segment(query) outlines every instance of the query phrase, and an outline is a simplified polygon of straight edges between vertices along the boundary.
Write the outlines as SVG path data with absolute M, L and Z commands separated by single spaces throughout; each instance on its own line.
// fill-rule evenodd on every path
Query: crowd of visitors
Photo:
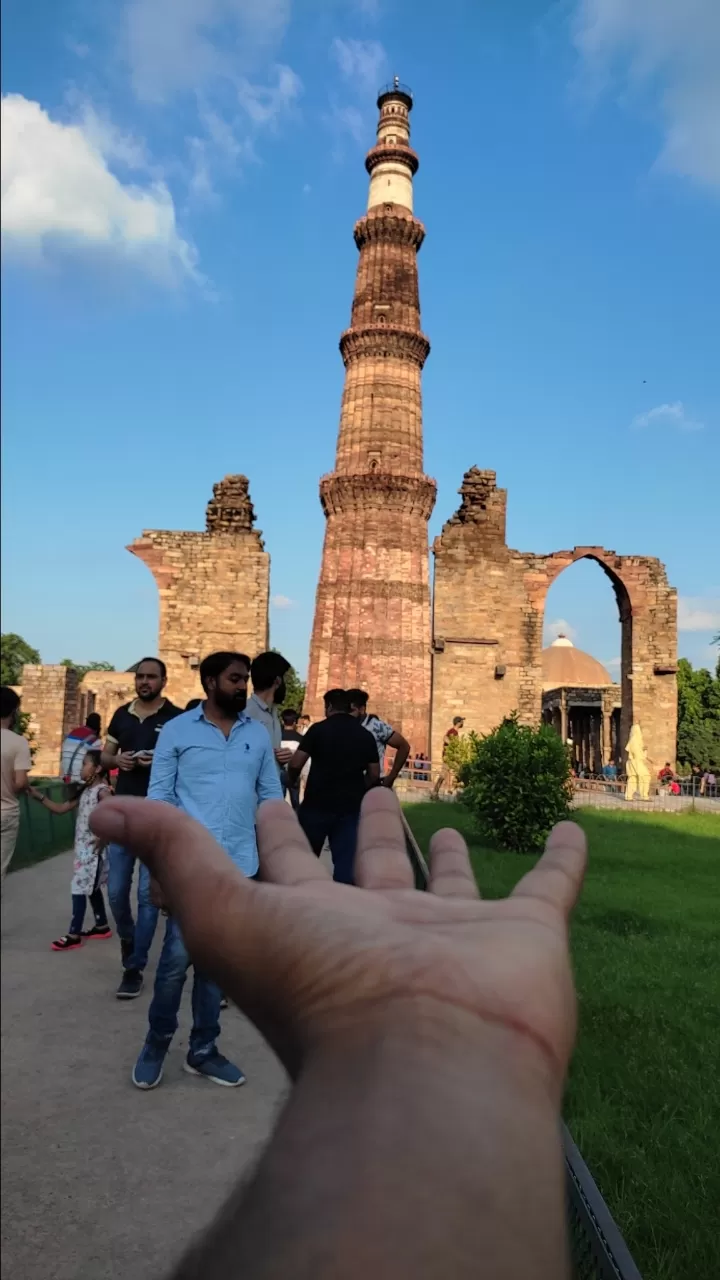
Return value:
M 163 900 L 131 844 L 115 839 L 102 846 L 92 833 L 90 819 L 97 806 L 110 797 L 158 800 L 202 824 L 245 878 L 255 879 L 259 871 L 255 811 L 263 801 L 285 798 L 296 812 L 311 848 L 318 856 L 328 842 L 336 882 L 352 884 L 361 804 L 368 789 L 381 784 L 390 789 L 408 761 L 410 744 L 394 727 L 368 711 L 368 694 L 362 689 L 328 691 L 324 718 L 313 725 L 295 709 L 278 710 L 286 697 L 287 659 L 273 651 L 251 658 L 238 652 L 217 652 L 205 658 L 198 669 L 204 697 L 191 699 L 183 711 L 166 697 L 166 666 L 158 657 L 144 657 L 135 668 L 135 697 L 114 712 L 103 741 L 97 713 L 68 733 L 62 747 L 62 773 L 69 798 L 58 802 L 27 782 L 31 761 L 27 740 L 10 729 L 20 703 L 15 691 L 3 688 L 3 875 L 10 857 L 9 838 L 17 829 L 18 796 L 23 791 L 53 814 L 77 811 L 69 929 L 50 944 L 55 951 L 77 950 L 87 941 L 112 937 L 103 894 L 105 885 L 119 943 L 122 971 L 115 997 L 126 1001 L 140 996 Z M 167 913 L 148 1017 L 148 1032 L 132 1072 L 133 1084 L 146 1091 L 162 1081 L 165 1057 L 178 1024 L 180 1002 L 191 960 L 176 917 Z M 243 1071 L 219 1053 L 220 1013 L 226 1002 L 220 987 L 196 968 L 193 977 L 193 1022 L 185 1069 L 228 1087 L 244 1083 Z M 95 920 L 89 929 L 83 928 L 88 902 Z M 386 748 L 395 751 L 391 767 L 385 772 Z M 136 911 L 132 903 L 133 882 L 136 886 Z
M 145 658 L 136 669 L 136 697 L 114 713 L 101 749 L 88 733 L 79 774 L 74 752 L 66 772 L 73 790 L 62 804 L 31 787 L 32 798 L 57 812 L 77 808 L 71 927 L 52 947 L 69 951 L 110 933 L 101 892 L 105 876 L 124 969 L 117 997 L 137 998 L 160 912 L 166 923 L 144 1043 L 132 1071 L 133 1084 L 147 1092 L 160 1084 L 193 954 L 193 1021 L 185 1067 L 190 1074 L 233 1088 L 244 1083 L 243 1071 L 218 1051 L 223 990 L 230 992 L 275 1048 L 295 1083 L 255 1175 L 235 1188 L 225 1208 L 180 1265 L 176 1280 L 216 1280 L 230 1273 L 278 1277 L 311 1273 L 314 1259 L 331 1257 L 334 1274 L 360 1277 L 381 1257 L 389 1275 L 471 1275 L 481 1248 L 490 1249 L 508 1275 L 564 1276 L 567 1260 L 559 1107 L 576 1024 L 567 946 L 567 920 L 582 883 L 586 847 L 580 828 L 564 822 L 549 837 L 546 853 L 515 889 L 514 904 L 480 900 L 465 845 L 456 831 L 437 832 L 431 844 L 429 894 L 415 900 L 399 807 L 388 793 L 409 757 L 410 745 L 391 726 L 368 713 L 364 691 L 333 689 L 325 696 L 326 717 L 302 731 L 296 715 L 277 715 L 286 690 L 280 656 L 218 652 L 203 659 L 199 671 L 204 696 L 182 711 L 165 697 L 166 669 L 158 658 Z M 31 763 L 28 743 L 12 731 L 18 695 L 2 689 L 3 873 Z M 332 854 L 335 886 L 317 857 L 327 839 Z M 133 918 L 130 895 L 137 862 L 138 907 Z M 392 768 L 383 776 L 384 751 L 395 750 Z M 82 930 L 89 899 L 96 925 Z M 446 735 L 446 744 L 460 733 L 457 720 Z

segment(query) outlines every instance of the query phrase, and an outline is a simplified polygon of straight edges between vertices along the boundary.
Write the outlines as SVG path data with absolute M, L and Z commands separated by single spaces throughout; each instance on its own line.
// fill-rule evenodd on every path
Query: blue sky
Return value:
M 343 373 L 336 342 L 349 317 L 356 259 L 351 230 L 368 196 L 362 157 L 374 139 L 376 87 L 395 72 L 414 89 L 413 142 L 420 156 L 415 209 L 428 231 L 419 261 L 423 322 L 433 347 L 424 376 L 426 470 L 439 481 L 432 537 L 457 506 L 456 491 L 469 465 L 495 469 L 509 493 L 508 541 L 522 550 L 548 551 L 588 543 L 662 558 L 681 597 L 680 652 L 698 663 L 711 661 L 710 638 L 720 627 L 720 574 L 717 506 L 720 409 L 720 6 L 706 0 L 570 0 L 566 3 L 386 0 L 117 0 L 5 0 L 3 28 L 3 629 L 21 632 L 49 661 L 107 659 L 123 668 L 157 645 L 157 595 L 149 570 L 123 549 L 144 528 L 201 529 L 213 483 L 228 473 L 245 471 L 272 562 L 272 640 L 304 671 L 323 533 L 316 483 L 332 467 Z M 565 572 L 549 593 L 546 621 L 609 664 L 619 655 L 619 631 L 609 582 L 586 561 Z

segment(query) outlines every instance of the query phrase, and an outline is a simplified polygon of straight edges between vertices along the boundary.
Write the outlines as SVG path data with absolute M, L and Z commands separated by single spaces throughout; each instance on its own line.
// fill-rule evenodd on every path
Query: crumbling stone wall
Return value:
M 80 684 L 78 712 L 76 723 L 83 725 L 88 714 L 93 711 L 100 715 L 102 735 L 106 735 L 109 723 L 115 711 L 119 706 L 132 700 L 135 696 L 135 678 L 133 672 L 117 672 L 91 671 L 86 674 Z M 168 696 L 172 699 L 172 692 L 168 689 Z
M 264 549 L 261 533 L 254 528 L 254 512 L 245 475 L 232 475 L 215 485 L 206 513 L 206 532 L 147 530 L 127 548 L 149 567 L 156 581 L 160 600 L 158 652 L 168 666 L 168 695 L 179 705 L 202 693 L 197 673 L 200 660 L 212 651 L 228 649 L 247 653 L 251 658 L 268 646 L 268 623 L 270 558 Z
M 542 630 L 547 589 L 563 569 L 580 558 L 591 558 L 598 562 L 613 583 L 622 630 L 622 694 L 621 741 L 624 748 L 632 722 L 640 723 L 653 770 L 675 757 L 677 704 L 676 672 L 677 650 L 676 591 L 668 585 L 664 567 L 655 557 L 619 556 L 603 547 L 580 547 L 543 556 L 508 549 L 505 538 L 506 492 L 496 488 L 496 473 L 470 468 L 461 486 L 461 505 L 434 543 L 435 565 L 433 622 L 432 759 L 440 759 L 444 734 L 456 713 L 466 716 L 466 729 L 487 733 L 515 709 L 526 724 L 540 721 L 542 693 Z
M 58 777 L 60 768 L 62 743 L 67 733 L 77 725 L 78 697 L 77 673 L 72 669 L 62 665 L 29 665 L 23 667 L 21 710 L 30 715 L 29 730 L 34 741 L 35 751 L 32 771 L 34 775 Z

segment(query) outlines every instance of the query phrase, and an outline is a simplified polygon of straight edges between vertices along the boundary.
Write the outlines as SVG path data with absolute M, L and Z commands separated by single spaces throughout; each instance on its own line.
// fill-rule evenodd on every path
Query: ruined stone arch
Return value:
M 486 734 L 515 709 L 524 723 L 538 724 L 542 706 L 542 632 L 547 590 L 563 570 L 582 558 L 595 560 L 611 580 L 618 605 L 622 637 L 622 715 L 620 735 L 624 746 L 632 721 L 640 722 L 652 768 L 675 759 L 677 706 L 677 599 L 661 562 L 654 557 L 621 555 L 600 545 L 584 545 L 543 555 L 508 548 L 505 535 L 506 491 L 497 488 L 495 473 L 473 467 L 466 473 L 460 491 L 461 503 L 434 543 L 435 566 L 433 603 L 432 754 L 436 759 L 442 748 L 443 735 L 454 714 L 464 714 L 466 727 Z
M 542 638 L 548 591 L 555 581 L 573 564 L 585 559 L 595 562 L 610 581 L 617 606 L 621 632 L 621 710 L 620 735 L 623 745 L 627 740 L 633 720 L 633 680 L 632 665 L 633 643 L 633 602 L 631 593 L 634 585 L 631 579 L 627 581 L 620 562 L 623 558 L 614 552 L 601 547 L 577 547 L 569 551 L 554 552 L 545 558 L 546 568 L 546 580 L 539 605 L 539 642 L 540 650 L 535 659 L 542 666 Z M 541 696 L 542 700 L 542 677 L 541 673 Z

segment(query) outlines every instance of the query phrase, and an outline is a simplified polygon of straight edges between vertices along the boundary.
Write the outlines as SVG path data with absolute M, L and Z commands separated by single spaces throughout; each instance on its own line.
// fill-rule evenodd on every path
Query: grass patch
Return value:
M 646 1280 L 707 1280 L 718 1273 L 716 1218 L 720 1195 L 720 917 L 720 821 L 712 815 L 615 813 L 581 810 L 574 815 L 588 834 L 590 860 L 586 881 L 571 927 L 571 945 L 579 996 L 580 1026 L 565 1103 L 565 1119 Z M 434 831 L 445 824 L 460 829 L 468 841 L 477 878 L 485 897 L 505 896 L 536 859 L 484 848 L 474 833 L 470 815 L 458 804 L 407 805 L 405 813 L 424 852 Z

